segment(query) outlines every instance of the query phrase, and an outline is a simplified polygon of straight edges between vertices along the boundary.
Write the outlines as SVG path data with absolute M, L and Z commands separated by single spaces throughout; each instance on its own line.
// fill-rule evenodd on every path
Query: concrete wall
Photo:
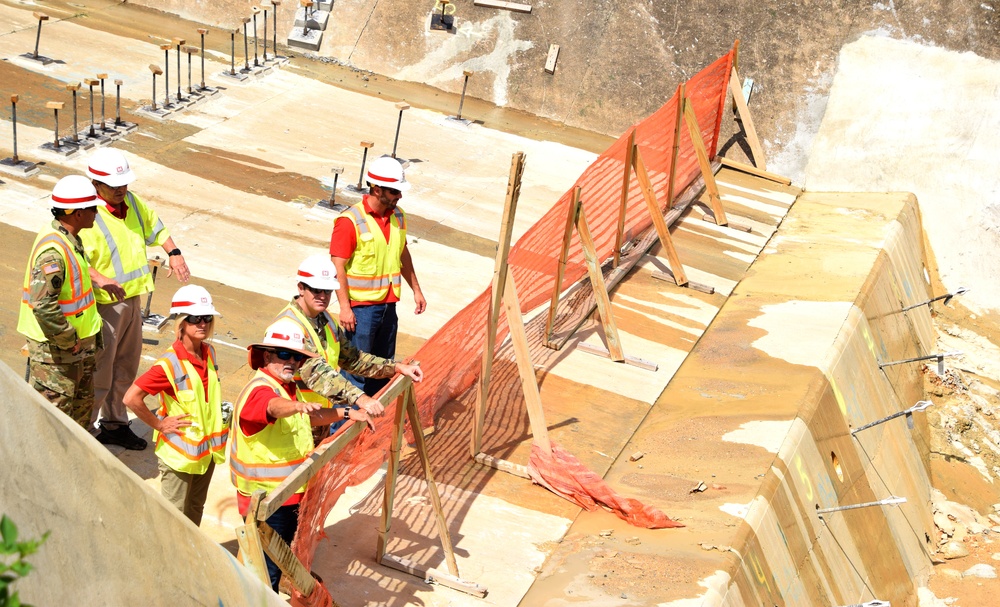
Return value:
M 17 523 L 21 538 L 36 538 L 49 531 L 49 538 L 29 560 L 36 569 L 15 585 L 23 601 L 37 605 L 200 605 L 257 606 L 286 604 L 218 544 L 209 539 L 100 444 L 34 391 L 4 363 L 0 365 L 0 443 L 0 511 Z M 228 473 L 224 466 L 216 474 Z

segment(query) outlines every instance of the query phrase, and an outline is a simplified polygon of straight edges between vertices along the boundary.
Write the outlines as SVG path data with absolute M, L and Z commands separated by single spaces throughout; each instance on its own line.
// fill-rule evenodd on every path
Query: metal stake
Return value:
M 39 48 L 40 38 L 42 26 L 42 22 L 47 20 L 50 18 L 47 14 L 35 12 L 33 15 L 39 21 L 37 30 L 36 39 L 36 43 L 34 49 L 33 57 L 37 60 L 39 56 L 38 52 Z
M 152 82 L 152 111 L 157 111 L 156 100 L 156 76 L 165 73 L 159 67 L 153 64 L 149 64 L 149 68 L 153 75 Z M 164 106 L 166 106 L 168 102 L 165 102 Z
M 948 305 L 953 297 L 965 294 L 970 290 L 962 285 L 952 293 L 950 293 L 929 299 L 925 301 L 911 305 L 902 309 L 903 312 L 925 305 L 928 305 L 939 300 L 943 300 L 944 305 Z
M 258 46 L 257 23 L 256 19 L 259 12 L 260 12 L 260 8 L 256 6 L 251 7 L 255 44 L 255 57 L 254 66 L 257 67 L 260 65 L 258 59 Z
M 871 601 L 863 603 L 841 606 L 844 607 L 891 607 L 891 602 L 876 599 Z
M 70 84 L 66 85 L 67 89 L 72 91 L 73 105 L 73 139 L 74 143 L 79 143 L 78 130 L 78 122 L 77 99 L 77 91 L 81 85 L 79 82 L 75 84 Z
M 181 46 L 185 44 L 187 40 L 180 38 L 174 38 L 172 42 L 176 47 L 177 77 L 177 99 L 178 103 L 183 102 L 182 95 L 181 58 Z
M 239 29 L 233 29 L 231 32 L 231 69 L 230 74 L 234 76 L 236 75 L 235 64 L 235 36 Z
M 105 108 L 105 102 L 106 98 L 105 93 L 105 84 L 104 82 L 108 75 L 107 73 L 101 73 L 96 75 L 100 81 L 101 93 L 101 128 L 103 131 L 106 127 Z
M 300 4 L 304 7 L 304 12 L 303 27 L 302 36 L 308 36 L 308 32 L 309 30 L 308 25 L 309 19 L 311 15 L 311 11 L 313 4 L 312 0 L 300 0 Z
M 15 165 L 19 163 L 19 159 L 17 149 L 17 125 L 16 106 L 19 96 L 15 94 L 11 95 L 12 111 L 13 141 L 13 153 L 12 160 Z
M 266 64 L 267 58 L 267 44 L 268 40 L 267 31 L 267 24 L 268 20 L 267 13 L 268 12 L 266 7 L 263 7 L 263 24 L 264 28 L 263 41 L 263 55 L 262 62 Z
M 198 33 L 200 34 L 201 44 L 201 78 L 200 89 L 206 89 L 205 80 L 205 36 L 209 30 L 204 28 L 198 28 Z
M 193 94 L 192 77 L 192 54 L 198 51 L 197 47 L 185 46 L 184 45 L 183 50 L 188 56 L 188 90 L 189 96 Z
M 115 125 L 117 126 L 123 124 L 120 114 L 120 90 L 123 80 L 119 79 L 115 79 L 116 91 L 116 112 Z
M 456 118 L 460 120 L 462 115 L 462 110 L 466 93 L 468 81 L 473 72 L 468 70 L 463 70 L 464 79 L 463 90 L 462 90 L 458 112 Z
M 84 82 L 89 86 L 90 116 L 91 121 L 89 133 L 90 138 L 96 136 L 94 125 L 95 127 L 95 120 L 93 87 L 99 83 L 99 80 L 87 78 Z
M 394 141 L 392 154 L 392 158 L 396 159 L 396 152 L 403 114 L 405 110 L 410 108 L 410 105 L 404 102 L 400 102 L 395 104 L 399 111 L 396 131 Z
M 841 506 L 822 509 L 817 509 L 816 511 L 818 515 L 841 511 L 877 506 L 890 505 L 899 505 L 907 502 L 906 498 L 902 497 L 891 496 L 882 500 L 871 502 Z
M 363 156 L 361 166 L 361 172 L 359 176 L 359 180 L 357 186 L 358 191 L 362 190 L 363 179 L 367 155 L 369 148 L 373 147 L 374 142 L 370 141 L 362 141 L 360 145 L 363 147 Z
M 163 75 L 164 73 L 164 92 L 165 90 L 164 108 L 170 105 L 169 96 L 169 51 L 173 46 L 170 44 L 164 44 L 159 47 L 164 51 L 165 61 Z
M 921 400 L 911 407 L 905 410 L 897 412 L 883 418 L 874 421 L 855 429 L 850 430 L 852 435 L 869 428 L 886 422 L 901 416 L 906 416 L 908 428 L 913 429 L 912 414 L 926 409 L 934 403 L 927 400 Z
M 249 16 L 242 19 L 243 26 L 244 44 L 244 50 L 245 62 L 244 71 L 250 71 L 250 67 L 248 59 L 248 46 L 247 29 L 247 25 L 250 20 Z
M 54 110 L 55 127 L 54 128 L 54 146 L 57 150 L 60 148 L 59 129 L 59 120 L 58 116 L 59 112 L 64 106 L 64 102 L 57 102 L 51 101 L 46 103 L 46 107 Z
M 337 187 L 338 179 L 340 174 L 344 172 L 344 167 L 334 167 L 330 170 L 334 173 L 334 179 L 329 204 L 332 208 L 335 203 L 335 198 Z
M 278 7 L 281 3 L 280 0 L 270 0 L 273 7 L 273 47 L 276 60 L 278 55 L 277 46 L 277 17 Z
M 950 357 L 959 356 L 963 354 L 961 351 L 949 351 L 949 352 L 934 354 L 883 363 L 879 363 L 880 370 L 881 369 L 888 366 L 934 359 L 938 362 L 938 375 L 944 375 L 944 366 L 943 361 L 945 357 Z

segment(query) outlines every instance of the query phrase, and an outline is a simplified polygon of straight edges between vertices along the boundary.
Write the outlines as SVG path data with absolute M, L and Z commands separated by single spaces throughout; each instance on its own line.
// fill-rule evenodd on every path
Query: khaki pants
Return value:
M 164 464 L 162 460 L 158 460 L 158 465 L 161 476 L 161 495 L 192 521 L 195 525 L 199 527 L 203 515 L 204 507 L 215 465 L 213 460 L 204 474 L 192 474 L 175 471 Z
M 134 296 L 123 301 L 110 304 L 97 304 L 98 311 L 103 320 L 102 335 L 105 348 L 97 353 L 94 381 L 95 399 L 90 421 L 92 429 L 99 419 L 101 424 L 111 430 L 128 423 L 127 409 L 123 402 L 124 395 L 136 377 L 142 352 L 142 325 L 140 296 Z

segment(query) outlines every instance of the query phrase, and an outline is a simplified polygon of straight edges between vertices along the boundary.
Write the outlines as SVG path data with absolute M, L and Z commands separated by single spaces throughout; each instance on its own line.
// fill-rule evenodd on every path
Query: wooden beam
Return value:
M 390 554 L 386 554 L 380 561 L 382 565 L 423 579 L 428 583 L 433 583 L 451 588 L 481 598 L 485 597 L 488 589 L 475 583 L 467 581 L 433 569 L 424 569 L 412 560 Z
M 262 543 L 264 551 L 279 568 L 291 581 L 293 586 L 305 596 L 311 595 L 315 588 L 316 582 L 309 571 L 294 554 L 283 538 L 266 523 L 259 524 Z
M 260 538 L 255 519 L 248 517 L 248 524 L 235 528 L 239 547 L 238 558 L 242 564 L 246 567 L 269 587 L 271 583 L 267 570 Z
M 684 109 L 684 115 L 692 142 L 706 186 L 706 191 L 709 195 L 710 205 L 718 225 L 726 225 L 728 221 L 721 202 L 721 197 L 714 176 L 709 158 L 701 136 L 700 130 L 692 104 L 685 97 L 683 101 Z
M 684 286 L 687 282 L 687 278 L 675 247 L 672 242 L 667 225 L 661 212 L 639 148 L 636 145 L 634 159 L 634 168 L 648 209 L 652 217 L 654 226 L 662 247 L 668 259 L 669 264 L 677 278 L 677 285 Z
M 499 237 L 492 284 L 492 296 L 482 360 L 478 399 L 477 399 L 470 446 L 472 458 L 482 450 L 482 440 L 496 338 L 496 333 L 500 310 L 508 275 L 508 260 L 514 220 L 525 162 L 524 152 L 516 152 L 512 157 L 506 196 Z
M 786 186 L 791 184 L 791 179 L 772 172 L 765 171 L 751 165 L 743 163 L 720 156 L 718 159 L 722 166 L 739 171 L 778 183 Z
M 684 285 L 682 285 L 697 291 L 709 294 L 715 294 L 715 288 L 711 286 L 691 281 L 689 281 Z M 651 277 L 655 279 L 676 284 L 676 281 L 671 272 L 652 272 Z
M 656 363 L 637 357 L 625 355 L 621 362 L 647 370 L 651 371 L 655 371 L 659 368 Z M 607 358 L 611 358 L 608 350 L 600 346 L 581 341 L 576 344 L 576 349 L 591 354 Z
M 496 458 L 485 453 L 479 453 L 474 458 L 477 463 L 517 476 L 530 480 L 530 475 L 526 466 L 514 463 L 504 459 Z
M 568 258 L 569 247 L 571 242 L 572 232 L 576 219 L 576 213 L 578 212 L 581 189 L 578 185 L 574 189 L 568 210 L 559 259 L 557 263 L 555 282 L 546 324 L 546 337 L 551 336 L 554 324 L 563 279 Z
M 754 166 L 763 171 L 767 171 L 764 152 L 756 131 L 752 117 L 745 98 L 735 65 L 730 76 L 729 86 L 737 112 L 741 120 L 744 131 L 753 156 Z
M 554 74 L 560 50 L 560 46 L 556 44 L 551 44 L 548 51 L 546 62 L 544 67 L 544 71 L 550 74 Z
M 415 445 L 422 464 L 428 489 L 436 520 L 439 536 L 446 559 L 446 563 L 450 573 L 457 578 L 459 574 L 451 538 L 440 497 L 434 477 L 429 458 L 427 447 L 422 434 L 414 431 Z M 419 414 L 416 405 L 415 395 L 411 391 L 406 402 L 406 411 L 412 428 L 420 428 Z
M 504 9 L 516 12 L 531 13 L 532 9 L 531 5 L 524 4 L 500 0 L 474 0 L 474 5 L 482 7 Z
M 633 155 L 635 147 L 635 128 L 633 128 L 630 133 L 625 154 L 624 174 L 623 179 L 614 251 L 613 256 L 613 267 L 618 267 L 620 260 L 620 255 L 623 244 L 624 228 L 625 223 L 633 160 Z
M 685 96 L 685 84 L 682 83 L 677 89 L 675 96 L 677 103 L 673 136 L 673 143 L 669 168 L 666 208 L 673 208 L 673 201 L 675 189 L 675 184 L 680 143 L 682 121 L 683 117 L 683 108 Z
M 539 390 L 531 358 L 515 285 L 512 276 L 508 274 L 506 287 L 504 291 L 504 304 L 517 366 L 520 377 L 533 437 L 536 444 L 547 453 L 552 450 L 545 421 Z
M 404 424 L 406 408 L 412 393 L 412 389 L 399 396 L 393 421 L 393 428 L 389 448 L 389 455 L 384 483 L 383 503 L 376 549 L 376 562 L 380 561 L 385 552 L 388 540 L 388 533 L 390 529 L 396 488 L 401 448 L 405 431 Z M 422 438 L 421 433 L 415 430 L 413 434 Z
M 585 259 L 596 300 L 600 318 L 611 360 L 618 362 L 624 361 L 624 356 L 607 288 L 604 281 L 600 261 L 597 255 L 596 248 L 587 223 L 582 203 L 578 201 L 577 224 L 577 230 L 580 238 Z

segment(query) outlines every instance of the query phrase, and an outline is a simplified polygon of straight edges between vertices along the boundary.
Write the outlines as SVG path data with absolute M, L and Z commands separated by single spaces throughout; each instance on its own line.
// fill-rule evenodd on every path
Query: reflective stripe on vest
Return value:
M 258 387 L 269 387 L 277 397 L 291 399 L 282 385 L 259 369 L 241 392 L 235 407 L 231 429 L 229 456 L 232 483 L 243 493 L 249 495 L 258 489 L 273 490 L 304 461 L 313 449 L 311 425 L 308 415 L 299 413 L 276 421 L 252 436 L 244 436 L 239 421 L 242 409 L 251 393 Z M 304 485 L 297 492 L 305 491 Z
M 377 302 L 385 299 L 391 288 L 394 295 L 398 298 L 401 290 L 401 255 L 406 243 L 406 216 L 397 206 L 390 221 L 389 238 L 387 243 L 381 228 L 375 229 L 368 223 L 375 218 L 370 219 L 362 201 L 344 211 L 341 216 L 350 218 L 355 227 L 357 240 L 355 251 L 347 262 L 345 270 L 350 300 L 355 301 Z
M 17 330 L 24 335 L 36 341 L 43 342 L 48 341 L 34 316 L 30 299 L 30 274 L 35 261 L 41 253 L 48 249 L 56 250 L 63 259 L 65 275 L 58 297 L 58 305 L 67 322 L 75 329 L 80 339 L 91 337 L 100 331 L 102 322 L 94 306 L 95 300 L 86 259 L 77 254 L 67 236 L 55 230 L 41 232 L 36 238 L 25 274 L 20 305 Z
M 297 304 L 293 303 L 287 306 L 272 322 L 282 318 L 289 318 L 302 327 L 303 332 L 313 343 L 317 352 L 321 355 L 327 364 L 336 371 L 340 370 L 339 363 L 340 347 L 338 335 L 333 332 L 335 327 L 339 331 L 339 327 L 328 312 L 323 310 L 322 314 L 326 319 L 324 330 L 326 341 L 325 348 L 312 324 L 305 316 Z M 332 402 L 323 395 L 308 388 L 297 371 L 295 377 L 300 400 L 319 403 L 324 407 L 333 407 Z
M 221 388 L 217 373 L 216 354 L 213 346 L 208 346 L 209 355 L 205 363 L 208 369 L 208 398 L 205 397 L 205 387 L 189 361 L 181 362 L 172 347 L 155 363 L 163 369 L 174 391 L 175 399 L 161 391 L 160 396 L 161 407 L 156 415 L 161 418 L 190 413 L 192 425 L 166 435 L 154 431 L 155 452 L 168 467 L 179 472 L 194 474 L 204 474 L 212 460 L 220 464 L 225 460 L 225 448 L 228 437 L 228 429 L 223 426 L 221 410 Z

